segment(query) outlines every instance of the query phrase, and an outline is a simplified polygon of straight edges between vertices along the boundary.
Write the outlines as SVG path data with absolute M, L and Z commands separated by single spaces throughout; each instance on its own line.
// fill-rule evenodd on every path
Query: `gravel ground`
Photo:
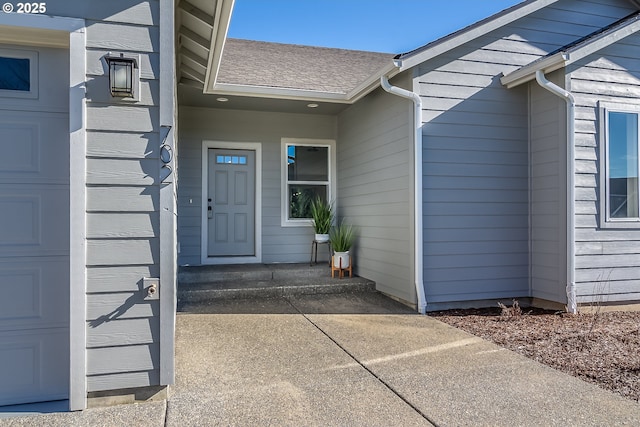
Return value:
M 537 361 L 612 391 L 634 401 L 640 401 L 640 312 L 597 312 L 593 314 L 572 314 L 534 309 L 522 309 L 520 315 L 509 308 L 454 310 L 430 313 L 439 320 L 526 356 Z

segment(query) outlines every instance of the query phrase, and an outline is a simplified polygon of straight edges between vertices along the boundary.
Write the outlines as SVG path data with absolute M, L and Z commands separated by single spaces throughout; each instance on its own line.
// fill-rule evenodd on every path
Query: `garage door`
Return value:
M 0 324 L 0 405 L 63 399 L 68 399 L 69 381 L 69 199 L 68 52 L 63 49 L 41 49 L 0 44 Z

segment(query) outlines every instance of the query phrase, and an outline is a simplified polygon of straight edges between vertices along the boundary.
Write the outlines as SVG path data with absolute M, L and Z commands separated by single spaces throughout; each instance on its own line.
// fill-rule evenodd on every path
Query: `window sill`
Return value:
M 605 229 L 612 230 L 619 229 L 623 230 L 628 229 L 640 229 L 640 219 L 635 219 L 635 220 L 607 221 L 601 221 L 600 226 L 601 229 Z
M 313 224 L 311 220 L 291 220 L 287 219 L 287 220 L 282 221 L 281 226 L 284 227 L 313 227 Z

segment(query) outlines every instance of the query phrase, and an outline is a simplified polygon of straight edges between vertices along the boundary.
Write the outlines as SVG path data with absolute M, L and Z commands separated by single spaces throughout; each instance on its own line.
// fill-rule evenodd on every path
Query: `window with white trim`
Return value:
M 29 98 L 34 99 L 38 97 L 38 80 L 37 76 L 38 68 L 38 53 L 34 51 L 8 49 L 0 48 L 0 97 L 17 98 Z
M 334 141 L 322 140 L 306 140 L 284 139 L 282 143 L 283 168 L 282 173 L 282 226 L 303 225 L 311 225 L 311 219 L 310 204 L 317 196 L 327 201 L 332 201 L 334 192 L 334 149 L 335 145 Z
M 639 179 L 640 163 L 639 151 L 640 143 L 639 125 L 640 121 L 640 106 L 636 107 L 631 105 L 602 103 L 601 108 L 601 117 L 603 124 L 604 143 L 601 149 L 601 159 L 604 159 L 601 183 L 604 193 L 601 192 L 601 214 L 604 220 L 601 224 L 605 227 L 640 227 L 640 183 Z

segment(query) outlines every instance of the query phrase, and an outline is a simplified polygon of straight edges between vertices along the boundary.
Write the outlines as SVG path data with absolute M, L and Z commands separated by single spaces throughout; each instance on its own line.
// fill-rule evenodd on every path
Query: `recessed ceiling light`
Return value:
M 224 97 L 218 97 L 216 100 L 220 102 L 225 102 L 229 101 L 229 99 Z
M 315 103 L 311 103 L 307 104 L 307 107 L 311 108 L 315 108 L 319 107 L 319 104 Z

